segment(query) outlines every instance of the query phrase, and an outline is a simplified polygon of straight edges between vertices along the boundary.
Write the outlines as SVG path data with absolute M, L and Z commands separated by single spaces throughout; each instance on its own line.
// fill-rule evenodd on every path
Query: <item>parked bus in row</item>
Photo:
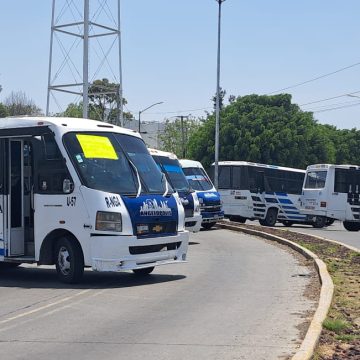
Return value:
M 258 219 L 261 225 L 268 226 L 274 226 L 277 221 L 282 223 L 286 226 L 290 226 L 295 223 L 307 223 L 306 216 L 300 212 L 300 197 L 302 190 L 302 186 L 305 174 L 305 170 L 241 161 L 222 161 L 218 163 L 219 165 L 219 191 L 222 199 L 225 216 L 234 221 L 245 222 L 247 218 L 251 220 Z M 310 222 L 314 227 L 321 227 L 325 225 L 317 223 L 317 218 Z
M 185 262 L 187 253 L 189 233 L 184 229 L 184 210 L 178 194 L 173 192 L 146 147 L 138 133 L 112 125 L 92 120 L 64 118 L 6 118 L 0 120 L 0 261 L 1 267 L 18 265 L 22 263 L 55 264 L 59 279 L 68 283 L 79 281 L 86 266 L 96 271 L 116 271 L 130 270 L 139 275 L 149 274 L 157 265 Z
M 214 226 L 216 222 L 224 218 L 224 213 L 222 210 L 220 195 L 215 188 L 200 162 L 192 160 L 182 159 L 180 162 L 187 179 L 192 189 L 196 191 L 200 204 L 202 220 L 202 227 L 205 229 L 209 229 Z
M 324 222 L 328 218 L 343 221 L 344 228 L 350 231 L 360 231 L 360 201 L 359 197 L 360 191 L 360 166 L 350 165 L 316 164 L 307 167 L 301 200 L 301 211 L 310 219 L 315 217 L 322 218 Z
M 200 212 L 200 204 L 196 192 L 192 190 L 186 178 L 182 168 L 175 154 L 154 149 L 148 149 L 161 171 L 165 174 L 168 181 L 172 187 L 179 195 L 185 211 L 185 228 L 192 232 L 196 232 L 200 231 L 202 219 Z

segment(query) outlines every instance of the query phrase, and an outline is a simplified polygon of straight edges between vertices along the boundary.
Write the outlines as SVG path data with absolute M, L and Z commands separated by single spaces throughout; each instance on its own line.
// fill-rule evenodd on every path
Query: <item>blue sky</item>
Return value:
M 256 0 L 226 0 L 223 4 L 221 85 L 227 91 L 227 95 L 267 94 L 292 85 L 297 84 L 360 62 L 359 29 L 360 2 L 356 0 L 339 1 L 331 0 L 274 1 Z M 148 110 L 142 115 L 142 119 L 158 121 L 174 115 L 203 115 L 205 110 L 211 110 L 212 104 L 211 100 L 216 88 L 217 4 L 215 0 L 122 0 L 122 50 L 124 95 L 128 102 L 127 109 L 135 114 L 153 103 L 163 101 L 164 103 Z M 0 84 L 4 87 L 0 97 L 2 102 L 11 91 L 22 90 L 45 110 L 46 100 L 51 13 L 51 0 L 1 0 L 0 15 Z M 287 90 L 293 97 L 293 101 L 301 105 L 328 98 L 344 95 L 332 100 L 301 106 L 305 110 L 327 110 L 313 114 L 322 123 L 328 123 L 341 128 L 360 128 L 360 99 L 346 95 L 357 91 L 360 98 L 360 64 L 313 82 Z M 82 0 L 73 0 L 81 8 Z M 91 0 L 96 7 L 100 0 Z M 328 110 L 337 107 L 342 109 Z

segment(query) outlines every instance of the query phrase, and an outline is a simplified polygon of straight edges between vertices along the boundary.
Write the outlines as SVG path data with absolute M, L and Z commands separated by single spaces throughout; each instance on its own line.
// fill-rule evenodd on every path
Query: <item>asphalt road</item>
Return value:
M 28 266 L 2 272 L 0 278 L 0 360 L 31 359 L 41 360 L 72 359 L 144 359 L 148 360 L 197 359 L 219 359 L 223 360 L 252 359 L 283 359 L 294 352 L 300 342 L 298 326 L 303 322 L 308 310 L 314 309 L 316 305 L 304 296 L 304 292 L 310 281 L 309 276 L 310 270 L 299 262 L 291 253 L 265 241 L 225 230 L 213 230 L 193 235 L 187 263 L 157 268 L 153 274 L 140 280 L 130 273 L 115 274 L 95 273 L 87 270 L 82 285 L 69 286 L 58 283 L 53 269 Z
M 296 231 L 309 234 L 327 238 L 333 240 L 339 241 L 340 242 L 354 247 L 360 250 L 360 232 L 350 232 L 345 229 L 340 221 L 335 221 L 333 225 L 321 229 L 317 229 L 309 226 L 296 224 L 292 226 L 287 228 L 289 230 Z M 283 227 L 280 223 L 276 226 Z

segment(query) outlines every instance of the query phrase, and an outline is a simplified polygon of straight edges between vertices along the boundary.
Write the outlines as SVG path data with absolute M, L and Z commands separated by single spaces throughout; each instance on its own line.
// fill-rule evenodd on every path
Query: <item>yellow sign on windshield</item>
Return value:
M 114 148 L 108 137 L 102 136 L 93 135 L 77 134 L 76 136 L 80 144 L 84 154 L 85 158 L 100 158 L 117 160 L 118 157 Z

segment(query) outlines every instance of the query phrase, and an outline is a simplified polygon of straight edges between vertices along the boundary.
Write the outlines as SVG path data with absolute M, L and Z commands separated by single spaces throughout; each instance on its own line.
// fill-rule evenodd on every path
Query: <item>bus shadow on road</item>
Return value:
M 89 270 L 85 270 L 84 275 L 80 283 L 76 284 L 66 284 L 59 282 L 55 269 L 41 268 L 26 268 L 21 266 L 15 269 L 0 270 L 0 288 L 19 288 L 28 289 L 32 288 L 47 289 L 91 289 L 126 288 L 177 281 L 185 279 L 186 275 L 172 274 L 162 274 L 156 273 L 156 267 L 153 274 L 141 277 L 137 276 L 130 272 L 108 273 L 104 272 L 100 273 Z

